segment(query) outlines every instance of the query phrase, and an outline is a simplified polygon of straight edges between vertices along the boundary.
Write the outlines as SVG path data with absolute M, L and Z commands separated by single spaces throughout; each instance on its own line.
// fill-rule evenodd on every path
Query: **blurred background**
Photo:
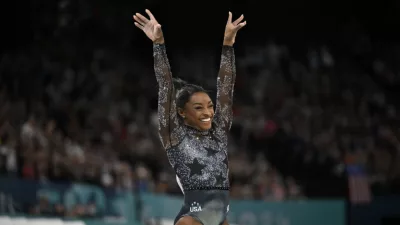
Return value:
M 237 68 L 234 102 L 234 120 L 229 139 L 231 190 L 230 223 L 241 225 L 358 225 L 400 224 L 400 143 L 399 139 L 400 53 L 400 1 L 391 0 L 378 2 L 352 1 L 226 1 L 172 1 L 150 0 L 120 1 L 90 0 L 30 0 L 22 2 L 9 2 L 2 9 L 2 34 L 0 68 L 0 216 L 0 225 L 37 223 L 44 224 L 171 224 L 182 204 L 182 195 L 158 138 L 157 129 L 157 85 L 153 69 L 152 44 L 142 32 L 133 25 L 132 14 L 150 9 L 162 25 L 173 75 L 215 91 L 224 30 L 229 10 L 237 17 L 244 13 L 248 25 L 239 32 L 235 45 Z

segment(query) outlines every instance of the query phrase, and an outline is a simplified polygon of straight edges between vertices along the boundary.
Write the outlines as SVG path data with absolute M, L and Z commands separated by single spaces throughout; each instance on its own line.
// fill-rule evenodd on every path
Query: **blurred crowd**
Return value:
M 116 28 L 113 18 L 107 18 L 108 23 L 94 26 L 92 21 L 100 21 L 90 14 L 95 19 L 73 18 L 60 14 L 53 29 L 36 31 L 34 40 L 28 47 L 3 54 L 0 63 L 0 171 L 3 176 L 58 182 L 70 181 L 87 183 L 124 190 L 178 194 L 180 190 L 159 141 L 157 131 L 157 87 L 151 60 L 151 46 L 148 47 L 149 59 L 144 62 L 139 52 L 126 51 L 129 41 L 125 35 L 110 37 Z M 235 89 L 234 118 L 229 147 L 232 188 L 231 194 L 233 199 L 260 199 L 268 201 L 280 201 L 290 199 L 302 199 L 313 194 L 304 190 L 312 183 L 319 183 L 322 176 L 344 176 L 346 165 L 359 165 L 364 168 L 371 186 L 376 193 L 394 192 L 399 189 L 400 168 L 399 155 L 400 148 L 396 88 L 400 78 L 397 66 L 392 63 L 397 57 L 398 47 L 391 46 L 390 50 L 374 51 L 374 44 L 365 34 L 352 39 L 351 47 L 346 54 L 334 52 L 325 44 L 311 46 L 305 51 L 293 53 L 289 46 L 269 40 L 262 44 L 246 45 L 243 52 L 237 55 L 237 79 Z M 173 68 L 185 75 L 184 79 L 200 83 L 210 90 L 215 87 L 217 68 L 214 64 L 221 55 L 208 51 L 195 51 L 169 55 L 174 59 Z M 297 165 L 315 165 L 332 164 L 328 171 L 312 178 L 312 172 L 300 173 Z M 311 166 L 310 170 L 317 174 L 317 167 Z

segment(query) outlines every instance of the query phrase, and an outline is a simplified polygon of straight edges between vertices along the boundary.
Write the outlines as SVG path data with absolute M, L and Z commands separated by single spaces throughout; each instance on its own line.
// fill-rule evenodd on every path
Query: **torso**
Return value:
M 183 125 L 184 134 L 178 144 L 168 149 L 167 150 L 167 155 L 170 163 L 174 169 L 182 185 L 183 191 L 192 190 L 207 190 L 214 189 L 229 190 L 227 143 L 226 137 L 220 135 L 214 127 L 208 131 L 199 131 L 193 128 Z

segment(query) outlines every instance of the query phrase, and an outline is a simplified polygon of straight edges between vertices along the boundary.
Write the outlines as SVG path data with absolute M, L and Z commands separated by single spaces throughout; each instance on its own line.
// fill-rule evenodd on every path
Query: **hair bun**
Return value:
M 174 88 L 176 92 L 176 102 L 177 108 L 181 108 L 182 109 L 184 108 L 186 103 L 190 100 L 190 98 L 194 93 L 201 92 L 207 92 L 200 86 L 188 83 L 185 81 L 181 79 L 177 78 L 173 78 L 172 80 Z

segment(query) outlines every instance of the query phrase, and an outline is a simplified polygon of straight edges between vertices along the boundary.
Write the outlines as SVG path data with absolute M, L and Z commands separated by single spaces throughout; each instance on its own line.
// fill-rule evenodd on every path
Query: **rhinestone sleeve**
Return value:
M 178 143 L 178 137 L 177 133 L 180 129 L 179 130 L 180 125 L 176 114 L 175 93 L 173 85 L 172 76 L 169 61 L 167 57 L 165 45 L 158 44 L 154 44 L 153 46 L 154 68 L 156 77 L 158 84 L 159 89 L 158 96 L 158 108 L 159 130 L 159 135 L 162 143 L 165 149 L 169 148 L 173 145 Z
M 233 116 L 232 109 L 233 97 L 233 93 L 236 74 L 235 61 L 234 49 L 230 46 L 223 46 L 222 51 L 220 66 L 220 68 L 217 80 L 217 89 L 216 108 L 215 119 L 221 132 L 225 133 L 229 131 L 231 127 Z

